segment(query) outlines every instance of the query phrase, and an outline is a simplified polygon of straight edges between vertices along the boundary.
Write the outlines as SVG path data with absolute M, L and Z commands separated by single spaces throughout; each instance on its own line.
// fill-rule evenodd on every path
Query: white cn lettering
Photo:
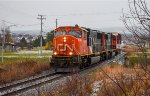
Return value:
M 72 43 L 72 48 L 67 44 L 58 44 L 57 47 L 57 51 L 66 51 L 68 47 L 68 50 L 69 48 L 71 52 L 72 50 L 73 52 L 74 46 Z M 62 48 L 60 50 L 60 47 L 64 47 Z

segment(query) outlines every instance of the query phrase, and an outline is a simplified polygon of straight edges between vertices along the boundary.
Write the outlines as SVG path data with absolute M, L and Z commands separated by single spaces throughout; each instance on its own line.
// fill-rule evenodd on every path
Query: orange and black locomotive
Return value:
M 91 28 L 80 27 L 77 25 L 73 26 L 65 26 L 59 27 L 54 30 L 53 49 L 53 53 L 50 64 L 51 68 L 55 69 L 55 71 L 67 72 L 74 71 L 78 70 L 87 66 L 89 66 L 94 63 L 105 60 L 108 58 L 111 58 L 119 53 L 120 51 L 121 50 L 116 47 L 121 43 L 121 35 L 118 33 L 107 33 L 97 30 L 89 29 Z

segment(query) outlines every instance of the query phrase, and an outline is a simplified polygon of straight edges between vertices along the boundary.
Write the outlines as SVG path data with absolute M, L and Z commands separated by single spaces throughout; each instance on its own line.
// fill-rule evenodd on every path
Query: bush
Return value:
M 75 75 L 71 77 L 68 77 L 65 83 L 66 84 L 64 84 L 60 86 L 59 85 L 59 89 L 56 89 L 50 92 L 44 94 L 41 96 L 90 96 L 91 92 L 92 94 L 92 89 L 91 85 L 92 83 L 92 79 L 91 79 L 88 77 L 80 77 L 79 75 Z
M 27 59 L 23 59 L 16 62 L 13 62 L 9 64 L 0 64 L 3 69 L 4 69 L 6 70 L 1 70 L 0 75 L 0 84 L 2 84 L 14 81 L 15 80 L 24 79 L 22 78 L 28 77 L 33 75 L 38 74 L 45 70 L 48 70 L 49 66 L 48 62 L 47 61 L 43 59 L 44 60 L 39 60 L 37 61 L 36 59 L 32 59 L 26 58 Z

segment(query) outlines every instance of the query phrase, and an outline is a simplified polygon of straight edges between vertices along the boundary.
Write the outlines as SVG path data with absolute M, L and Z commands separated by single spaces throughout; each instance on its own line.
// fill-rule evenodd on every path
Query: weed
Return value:
M 17 62 L 10 62 L 7 64 L 0 64 L 1 68 L 2 69 L 3 69 L 0 73 L 0 84 L 5 84 L 3 83 L 11 82 L 15 80 L 23 79 L 23 78 L 27 77 L 40 73 L 45 70 L 48 70 L 49 67 L 48 60 L 43 59 L 39 60 L 26 58 L 25 59 L 21 59 L 16 61 Z
M 78 75 L 74 75 L 74 76 L 67 78 L 66 82 L 64 82 L 66 83 L 62 85 L 58 88 L 60 89 L 56 89 L 43 95 L 44 96 L 88 96 L 92 93 L 92 89 L 91 85 L 93 81 L 91 81 L 93 80 L 88 78 L 90 77 L 82 77 Z
M 95 72 L 95 78 L 92 77 L 94 76 L 88 75 L 89 77 L 86 76 L 81 78 L 79 75 L 74 76 L 67 79 L 62 85 L 57 88 L 60 88 L 41 95 L 44 96 L 88 96 L 93 95 L 93 89 L 95 82 L 100 82 L 95 86 L 97 86 L 95 95 L 100 96 L 141 96 L 141 95 L 145 96 L 149 96 L 150 92 L 150 80 L 149 82 L 150 75 L 145 73 L 145 71 L 139 67 L 137 66 L 132 68 L 128 68 L 118 64 L 114 64 L 113 67 L 109 65 L 102 68 L 101 68 Z M 150 67 L 150 66 L 148 67 L 149 69 Z M 92 74 L 94 74 L 93 72 Z

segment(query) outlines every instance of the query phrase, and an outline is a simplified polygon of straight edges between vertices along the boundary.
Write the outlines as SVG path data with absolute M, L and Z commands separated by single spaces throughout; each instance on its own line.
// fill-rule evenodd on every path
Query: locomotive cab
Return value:
M 84 47 L 86 46 L 80 46 L 85 44 L 84 39 L 85 41 L 84 35 L 85 33 L 78 27 L 71 27 L 67 26 L 69 27 L 61 27 L 56 29 L 54 33 L 55 38 L 53 39 L 54 51 L 53 49 L 54 53 L 53 55 L 63 55 L 67 56 L 72 55 L 78 55 L 85 54 L 87 52 L 87 48 Z

